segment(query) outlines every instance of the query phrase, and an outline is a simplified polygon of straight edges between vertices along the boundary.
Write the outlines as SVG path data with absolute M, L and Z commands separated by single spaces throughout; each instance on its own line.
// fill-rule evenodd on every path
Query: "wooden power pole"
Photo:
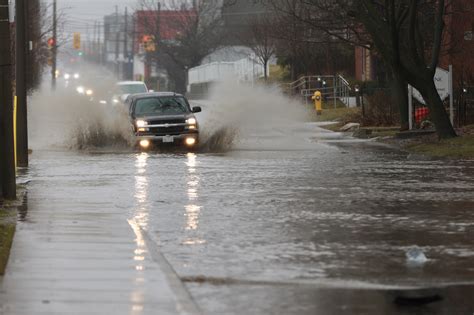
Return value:
M 128 44 L 128 7 L 125 7 L 124 22 L 124 30 L 123 51 L 123 57 L 124 59 L 122 75 L 124 80 L 129 80 L 129 65 Z
M 56 81 L 57 59 L 57 8 L 57 0 L 53 0 L 53 31 L 52 37 L 53 39 L 53 44 L 51 49 L 52 55 L 52 65 L 51 69 L 52 81 L 52 89 L 55 90 L 56 88 Z
M 120 77 L 120 73 L 119 54 L 119 43 L 120 39 L 121 25 L 119 24 L 118 7 L 116 4 L 115 9 L 115 22 L 116 28 L 115 47 L 115 60 L 116 66 L 115 70 L 117 79 L 121 78 Z
M 26 74 L 27 52 L 27 29 L 26 20 L 27 12 L 25 4 L 26 0 L 16 0 L 16 17 L 15 21 L 16 47 L 15 51 L 16 55 L 15 67 L 16 71 L 15 77 L 16 81 L 17 111 L 16 137 L 17 155 L 17 165 L 21 167 L 28 167 L 28 149 L 27 114 L 27 79 Z
M 12 67 L 11 44 L 10 28 L 9 5 L 9 0 L 0 0 L 0 91 L 0 194 L 7 199 L 16 199 L 16 180 L 14 154 L 13 121 L 13 105 L 12 82 Z

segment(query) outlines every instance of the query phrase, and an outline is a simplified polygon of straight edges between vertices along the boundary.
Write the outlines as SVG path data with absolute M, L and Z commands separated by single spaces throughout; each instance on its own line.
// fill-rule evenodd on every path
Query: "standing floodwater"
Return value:
M 240 93 L 250 97 L 235 98 L 232 107 L 219 106 L 219 99 L 206 103 L 202 118 L 202 129 L 236 131 L 229 147 L 216 153 L 182 153 L 136 152 L 125 147 L 115 147 L 113 154 L 98 148 L 77 150 L 74 146 L 38 146 L 32 156 L 28 202 L 36 204 L 29 209 L 50 205 L 51 196 L 79 201 L 99 218 L 103 207 L 116 211 L 123 221 L 133 219 L 152 237 L 206 314 L 310 314 L 319 313 L 338 314 L 340 309 L 355 310 L 368 314 L 398 314 L 392 299 L 379 297 L 377 289 L 398 289 L 439 285 L 467 285 L 453 296 L 464 300 L 472 293 L 471 286 L 474 281 L 474 162 L 420 159 L 373 142 L 358 141 L 344 135 L 323 130 L 315 123 L 304 122 L 299 115 L 285 117 L 284 113 L 296 105 L 280 97 L 270 98 L 276 116 L 265 106 L 253 112 L 251 98 L 257 107 L 260 101 L 248 93 Z M 407 253 L 416 261 L 422 259 L 423 263 L 411 264 Z M 339 307 L 341 296 L 347 304 Z M 437 314 L 435 307 L 428 314 Z M 54 208 L 61 209 L 60 201 Z M 41 139 L 40 129 L 36 138 Z

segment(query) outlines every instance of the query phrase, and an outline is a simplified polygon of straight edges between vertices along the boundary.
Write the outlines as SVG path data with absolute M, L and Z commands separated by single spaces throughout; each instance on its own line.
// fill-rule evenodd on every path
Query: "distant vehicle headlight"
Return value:
M 138 128 L 142 128 L 148 125 L 148 122 L 143 120 L 138 120 L 136 121 L 136 125 Z
M 119 100 L 117 99 L 113 99 L 112 101 L 114 104 L 118 104 L 119 102 Z
M 104 100 L 100 100 L 99 103 L 101 104 L 105 104 L 103 105 L 107 104 L 107 101 Z
M 85 93 L 87 93 L 85 94 L 89 96 L 93 95 L 93 90 L 89 89 L 88 90 L 87 89 Z
M 66 73 L 65 75 L 64 73 L 64 78 L 65 80 L 69 80 L 70 78 L 70 74 Z
M 81 76 L 77 73 L 76 73 L 73 75 L 74 79 L 79 79 L 80 77 Z
M 85 88 L 81 86 L 80 86 L 76 88 L 76 91 L 80 94 L 84 94 L 85 92 Z

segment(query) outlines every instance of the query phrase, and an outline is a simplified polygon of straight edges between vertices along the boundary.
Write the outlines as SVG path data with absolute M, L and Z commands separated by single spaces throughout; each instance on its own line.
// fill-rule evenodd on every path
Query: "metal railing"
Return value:
M 338 100 L 345 104 L 348 108 L 351 102 L 350 95 L 351 88 L 349 82 L 341 75 L 315 75 L 311 76 L 304 76 L 293 82 L 282 86 L 282 89 L 289 94 L 294 95 L 300 95 L 305 103 L 309 103 L 312 97 L 316 91 L 320 91 L 323 97 L 326 101 L 331 101 L 334 103 L 334 107 L 337 107 L 337 102 Z

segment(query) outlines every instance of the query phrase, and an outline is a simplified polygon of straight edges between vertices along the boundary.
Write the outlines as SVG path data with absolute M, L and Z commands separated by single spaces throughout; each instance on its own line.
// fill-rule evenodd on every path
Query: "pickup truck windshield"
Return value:
M 135 116 L 140 117 L 151 115 L 168 115 L 188 113 L 189 111 L 186 101 L 183 97 L 176 97 L 158 97 L 139 99 L 136 101 L 135 110 Z

